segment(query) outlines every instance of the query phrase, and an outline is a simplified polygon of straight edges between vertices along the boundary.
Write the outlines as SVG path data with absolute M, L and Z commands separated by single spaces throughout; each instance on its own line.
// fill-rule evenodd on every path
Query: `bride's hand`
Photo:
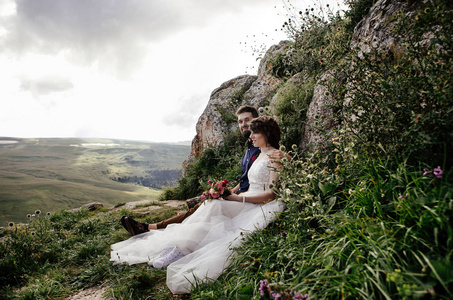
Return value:
M 236 194 L 235 193 L 231 193 L 231 194 L 224 198 L 224 200 L 233 201 L 237 201 L 236 198 L 240 197 Z

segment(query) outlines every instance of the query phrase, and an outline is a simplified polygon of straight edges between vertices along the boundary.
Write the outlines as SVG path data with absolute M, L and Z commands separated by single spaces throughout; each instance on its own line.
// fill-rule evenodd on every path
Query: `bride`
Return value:
M 248 174 L 250 186 L 248 191 L 240 194 L 232 194 L 224 198 L 210 201 L 205 201 L 195 213 L 179 224 L 171 224 L 166 229 L 154 230 L 136 235 L 127 240 L 112 245 L 111 259 L 115 264 L 122 263 L 136 264 L 145 262 L 157 268 L 167 267 L 167 285 L 173 294 L 189 293 L 199 282 L 207 282 L 217 279 L 223 271 L 229 264 L 229 260 L 234 248 L 241 244 L 244 232 L 250 232 L 263 229 L 277 217 L 277 213 L 282 211 L 285 207 L 282 201 L 274 201 L 275 193 L 268 185 L 277 183 L 278 177 L 276 169 L 280 167 L 279 162 L 272 161 L 269 156 L 278 146 L 280 138 L 280 129 L 275 120 L 269 117 L 259 117 L 252 120 L 250 125 L 251 133 L 250 138 L 253 142 L 255 147 L 260 147 L 261 152 L 252 165 Z

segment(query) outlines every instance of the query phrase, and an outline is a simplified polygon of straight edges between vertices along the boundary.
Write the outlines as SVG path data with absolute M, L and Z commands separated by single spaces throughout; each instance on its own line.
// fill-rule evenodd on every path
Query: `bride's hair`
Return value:
M 280 140 L 281 134 L 280 128 L 278 124 L 273 118 L 266 116 L 260 116 L 262 117 L 255 118 L 251 121 L 250 126 L 251 131 L 255 133 L 260 133 L 264 134 L 267 142 L 269 144 L 273 147 L 278 149 Z

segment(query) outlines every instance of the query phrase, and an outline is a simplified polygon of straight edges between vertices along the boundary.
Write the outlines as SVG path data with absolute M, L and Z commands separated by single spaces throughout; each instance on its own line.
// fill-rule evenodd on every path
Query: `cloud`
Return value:
M 67 91 L 72 89 L 74 87 L 72 82 L 66 78 L 64 78 L 57 76 L 47 76 L 36 79 L 24 78 L 20 78 L 20 89 L 23 91 L 29 91 L 33 96 L 37 98 L 54 93 Z
M 163 124 L 167 126 L 174 126 L 186 129 L 188 127 L 192 129 L 192 125 L 196 123 L 198 118 L 201 114 L 203 110 L 204 105 L 209 97 L 209 93 L 207 90 L 206 93 L 193 95 L 190 97 L 186 97 L 179 99 L 178 103 L 174 111 L 165 115 L 163 119 Z
M 0 43 L 0 51 L 21 56 L 29 52 L 56 54 L 62 51 L 75 63 L 82 65 L 89 65 L 96 62 L 101 69 L 106 69 L 115 71 L 117 75 L 130 74 L 143 62 L 149 47 L 154 43 L 158 42 L 184 29 L 208 25 L 220 15 L 231 13 L 236 13 L 241 10 L 244 5 L 237 1 L 217 0 L 189 0 L 185 1 L 169 0 L 95 0 L 41 0 L 37 1 L 23 0 L 16 0 L 16 14 L 8 16 L 2 23 L 7 32 L 4 38 Z M 247 5 L 262 3 L 262 1 L 250 0 Z

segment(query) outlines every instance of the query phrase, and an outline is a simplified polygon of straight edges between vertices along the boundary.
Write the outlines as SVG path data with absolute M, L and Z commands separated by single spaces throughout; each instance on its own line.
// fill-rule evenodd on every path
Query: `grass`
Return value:
M 289 210 L 277 221 L 264 230 L 251 234 L 244 245 L 238 248 L 232 264 L 215 284 L 199 287 L 191 297 L 195 299 L 223 298 L 228 299 L 268 299 L 266 295 L 260 296 L 260 281 L 268 280 L 269 289 L 282 295 L 297 292 L 308 294 L 310 299 L 337 299 L 341 298 L 386 299 L 450 299 L 453 295 L 453 272 L 450 264 L 453 246 L 453 226 L 451 222 L 453 205 L 453 183 L 451 179 L 451 172 L 440 180 L 432 176 L 423 176 L 423 170 L 409 167 L 402 164 L 396 168 L 381 161 L 371 161 L 369 165 L 363 166 L 356 180 L 345 183 L 351 192 L 347 194 L 336 192 L 337 200 L 343 203 L 325 214 L 319 211 L 328 209 L 328 205 L 322 204 L 318 207 L 311 203 L 298 208 L 288 201 Z M 302 184 L 300 179 L 293 179 L 295 185 Z
M 168 299 L 172 296 L 165 284 L 165 270 L 157 270 L 145 265 L 120 265 L 114 266 L 110 260 L 110 244 L 129 238 L 129 234 L 120 225 L 119 218 L 124 214 L 130 215 L 147 222 L 172 216 L 175 212 L 174 208 L 167 207 L 151 212 L 145 217 L 135 216 L 134 211 L 119 209 L 112 211 L 99 210 L 92 212 L 83 209 L 77 212 L 63 211 L 31 217 L 28 226 L 14 225 L 4 230 L 5 237 L 0 244 L 0 283 L 0 299 L 61 299 L 79 290 L 95 286 L 105 287 L 105 297 L 112 297 L 118 299 L 153 299 Z

